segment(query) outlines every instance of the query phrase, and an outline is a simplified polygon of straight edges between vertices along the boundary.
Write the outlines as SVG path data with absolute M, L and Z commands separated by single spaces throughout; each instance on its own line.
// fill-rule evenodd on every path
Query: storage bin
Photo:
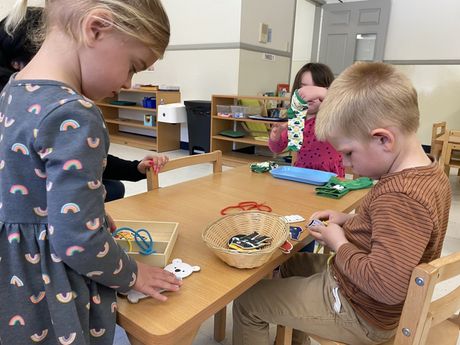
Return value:
M 226 117 L 230 117 L 231 115 L 231 106 L 227 105 L 216 105 L 217 111 L 217 115 L 219 116 Z
M 164 104 L 158 106 L 158 121 L 165 123 L 184 123 L 187 121 L 187 117 L 186 110 L 185 106 L 180 103 L 172 103 L 170 104 Z
M 144 97 L 142 101 L 142 104 L 144 108 L 156 108 L 156 98 L 154 97 Z
M 211 101 L 206 101 L 195 100 L 191 101 L 184 101 L 187 113 L 188 132 L 189 140 L 189 151 L 190 155 L 194 154 L 195 150 L 200 150 L 206 152 L 210 152 L 210 134 L 211 112 Z
M 231 111 L 232 117 L 237 118 L 244 118 L 247 113 L 249 108 L 244 106 L 232 105 L 231 107 Z

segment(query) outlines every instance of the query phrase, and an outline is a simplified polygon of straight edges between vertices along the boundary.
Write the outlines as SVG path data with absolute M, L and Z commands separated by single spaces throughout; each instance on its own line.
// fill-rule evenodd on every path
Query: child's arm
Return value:
M 287 123 L 283 123 L 285 124 L 276 124 L 272 127 L 269 138 L 269 146 L 270 150 L 274 153 L 281 153 L 287 146 L 288 141 L 287 136 Z
M 326 246 L 330 248 L 334 251 L 338 251 L 341 246 L 349 242 L 346 238 L 344 231 L 342 227 L 334 223 L 330 223 L 326 226 L 315 226 L 309 227 L 310 233 L 315 239 L 317 241 L 321 244 Z
M 38 129 L 34 147 L 44 164 L 47 189 L 47 199 L 40 205 L 36 205 L 42 210 L 46 210 L 48 216 L 44 220 L 49 226 L 49 240 L 53 255 L 79 274 L 84 275 L 102 284 L 121 291 L 126 291 L 136 282 L 137 266 L 115 242 L 107 229 L 104 210 L 104 188 L 102 184 L 102 170 L 106 160 L 108 139 L 101 115 L 93 104 L 85 101 L 73 100 L 59 106 L 42 120 Z
M 338 225 L 343 226 L 344 223 L 350 219 L 352 219 L 356 214 L 347 213 L 343 213 L 332 210 L 324 210 L 322 211 L 318 211 L 312 214 L 309 220 L 310 222 L 314 219 L 322 220 L 337 224 Z
M 154 156 L 152 155 L 148 155 L 138 164 L 137 168 L 139 172 L 145 175 L 148 168 L 152 168 L 155 174 L 159 173 L 160 171 L 169 160 L 169 158 L 165 155 L 158 155 Z
M 322 101 L 325 97 L 327 93 L 327 89 L 322 87 L 314 86 L 302 86 L 298 91 L 299 95 L 301 96 L 304 101 L 310 101 L 318 99 Z
M 370 241 L 371 247 L 370 252 L 364 251 L 359 244 L 347 243 L 340 246 L 335 259 L 335 264 L 342 273 L 357 287 L 375 300 L 391 305 L 401 303 L 405 300 L 411 274 L 414 268 L 421 262 L 433 231 L 434 227 L 430 212 L 422 205 L 415 200 L 401 193 L 387 193 L 380 196 L 372 202 L 371 209 L 365 214 L 358 214 L 353 222 L 370 222 L 369 226 L 372 226 L 372 237 Z

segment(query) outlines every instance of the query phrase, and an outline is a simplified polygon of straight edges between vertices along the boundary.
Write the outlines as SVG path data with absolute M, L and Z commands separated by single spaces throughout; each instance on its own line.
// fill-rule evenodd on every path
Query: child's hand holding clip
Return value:
M 315 239 L 317 241 L 324 246 L 324 245 L 330 248 L 336 252 L 342 244 L 349 243 L 345 236 L 344 231 L 342 227 L 334 223 L 328 223 L 315 219 L 313 219 L 308 226 L 310 233 Z
M 151 155 L 148 155 L 139 163 L 137 168 L 140 173 L 145 174 L 147 169 L 151 168 L 155 174 L 158 174 L 159 172 L 169 160 L 170 159 L 166 156 L 162 155 L 155 156 Z

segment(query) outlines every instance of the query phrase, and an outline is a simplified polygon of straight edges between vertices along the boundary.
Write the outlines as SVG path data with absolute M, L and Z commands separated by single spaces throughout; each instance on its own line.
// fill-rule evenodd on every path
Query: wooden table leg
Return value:
M 220 342 L 224 340 L 225 339 L 226 327 L 226 307 L 223 308 L 214 315 L 214 339 L 216 342 Z
M 172 343 L 168 343 L 168 344 L 175 345 L 192 345 L 192 344 L 198 332 L 199 328 L 196 328 L 191 331 L 180 339 L 175 339 Z M 153 343 L 140 341 L 140 340 L 129 334 L 127 334 L 129 340 L 131 344 L 132 345 L 160 345 L 160 343 Z
M 275 341 L 275 345 L 291 345 L 292 341 L 292 335 L 293 329 L 289 327 L 278 325 L 277 328 L 276 338 Z

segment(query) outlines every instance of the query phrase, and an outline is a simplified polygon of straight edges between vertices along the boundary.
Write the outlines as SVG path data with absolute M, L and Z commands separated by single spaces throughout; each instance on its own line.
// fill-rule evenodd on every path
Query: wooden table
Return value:
M 179 234 L 170 260 L 180 257 L 184 262 L 201 267 L 201 271 L 185 279 L 180 291 L 175 293 L 166 293 L 169 298 L 167 302 L 162 303 L 150 298 L 141 301 L 137 304 L 130 304 L 123 298 L 119 298 L 118 322 L 126 331 L 133 345 L 147 344 L 180 345 L 191 344 L 202 322 L 222 310 L 246 290 L 273 271 L 275 267 L 287 260 L 291 256 L 276 252 L 267 264 L 255 269 L 238 269 L 230 267 L 215 256 L 206 246 L 201 238 L 201 234 L 208 224 L 220 217 L 220 210 L 225 207 L 243 201 L 253 201 L 264 202 L 273 208 L 273 212 L 281 215 L 298 214 L 307 219 L 315 211 L 323 209 L 332 209 L 348 213 L 357 206 L 368 190 L 353 191 L 338 200 L 321 197 L 314 195 L 314 186 L 274 178 L 268 173 L 262 174 L 252 173 L 247 166 L 241 166 L 231 170 L 148 192 L 109 203 L 105 206 L 108 212 L 114 219 L 170 221 L 179 222 Z M 302 237 L 303 243 L 298 242 L 294 248 L 298 250 L 311 239 L 305 230 Z M 216 329 L 215 338 L 223 339 L 222 330 Z M 222 311 L 219 316 L 224 317 Z

